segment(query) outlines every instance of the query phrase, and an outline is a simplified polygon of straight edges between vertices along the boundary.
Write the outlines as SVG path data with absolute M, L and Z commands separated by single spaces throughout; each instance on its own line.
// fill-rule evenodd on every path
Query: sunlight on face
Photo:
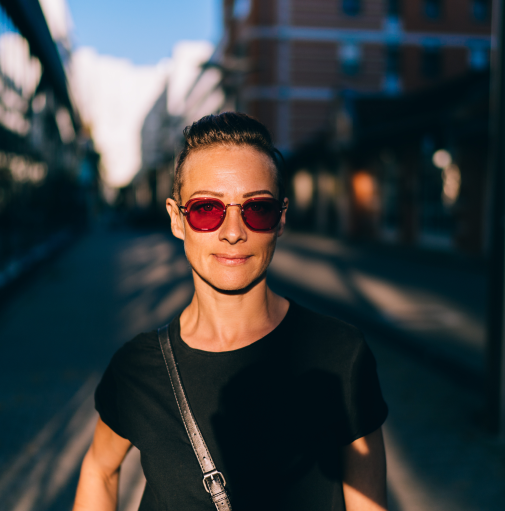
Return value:
M 217 231 L 204 233 L 193 231 L 184 220 L 184 239 L 186 255 L 195 273 L 195 279 L 201 279 L 217 289 L 224 291 L 238 291 L 247 289 L 250 285 L 263 277 L 274 253 L 277 237 L 281 235 L 285 220 L 285 211 L 278 227 L 271 232 L 261 233 L 250 231 L 243 222 L 239 207 L 233 206 L 228 208 L 225 220 Z M 185 204 L 192 197 L 217 197 L 225 204 L 237 203 L 242 204 L 250 197 L 277 197 L 277 189 L 274 164 L 266 155 L 249 146 L 235 146 L 227 147 L 219 146 L 200 150 L 192 154 L 185 163 L 183 185 L 181 191 L 181 203 Z

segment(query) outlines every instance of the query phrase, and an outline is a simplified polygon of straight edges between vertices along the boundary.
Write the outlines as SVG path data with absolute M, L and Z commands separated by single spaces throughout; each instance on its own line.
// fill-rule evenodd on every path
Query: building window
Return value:
M 400 49 L 398 45 L 390 45 L 386 47 L 385 72 L 383 83 L 383 88 L 386 93 L 393 95 L 397 94 L 401 92 L 401 85 L 400 74 L 401 70 L 400 55 Z
M 400 74 L 400 49 L 398 45 L 388 45 L 386 49 L 386 73 L 391 74 Z
M 487 21 L 490 17 L 490 0 L 472 0 L 472 8 L 473 16 L 476 20 L 483 21 Z
M 340 46 L 339 51 L 339 56 L 341 64 L 341 69 L 343 73 L 350 76 L 358 74 L 360 70 L 361 62 L 361 49 L 357 44 L 353 43 L 345 43 Z
M 399 16 L 400 12 L 400 0 L 388 0 L 387 11 L 388 15 L 391 16 Z
M 441 51 L 439 47 L 425 47 L 422 54 L 421 67 L 422 74 L 424 77 L 432 79 L 440 76 L 442 69 L 442 56 Z
M 32 120 L 30 114 L 30 105 L 34 97 L 42 75 L 42 67 L 39 59 L 31 54 L 30 47 L 27 39 L 21 35 L 18 29 L 12 22 L 0 4 L 0 125 L 17 135 L 26 136 L 32 127 Z
M 346 15 L 355 16 L 359 14 L 361 10 L 361 1 L 359 0 L 342 0 L 342 7 L 343 11 Z
M 489 64 L 489 51 L 485 46 L 479 47 L 469 48 L 469 65 L 471 69 L 476 70 L 483 70 L 488 68 Z
M 250 13 L 251 9 L 251 0 L 235 0 L 233 6 L 233 17 L 239 20 L 243 20 L 247 19 Z
M 442 4 L 442 0 L 424 0 L 424 12 L 425 16 L 431 19 L 437 19 L 441 17 Z

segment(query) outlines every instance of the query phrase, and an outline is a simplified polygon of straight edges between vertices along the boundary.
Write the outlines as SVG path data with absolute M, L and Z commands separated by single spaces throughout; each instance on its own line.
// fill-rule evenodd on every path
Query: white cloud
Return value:
M 95 49 L 83 47 L 73 53 L 70 69 L 70 79 L 72 91 L 83 121 L 90 129 L 97 150 L 102 156 L 101 161 L 103 177 L 110 186 L 119 187 L 129 183 L 141 166 L 141 140 L 140 133 L 145 117 L 165 87 L 170 75 L 172 64 L 168 59 L 160 61 L 156 66 L 135 66 L 129 60 L 96 54 Z
M 190 89 L 201 70 L 201 65 L 212 55 L 213 47 L 209 42 L 184 41 L 177 44 L 174 50 L 172 59 L 164 59 L 154 66 L 136 66 L 127 60 L 98 54 L 91 48 L 80 48 L 73 53 L 69 73 L 72 92 L 84 123 L 89 127 L 97 150 L 101 155 L 102 175 L 108 185 L 116 187 L 127 185 L 141 168 L 141 131 L 145 118 L 168 84 L 167 110 L 169 114 L 175 116 L 184 116 L 186 109 L 186 99 Z

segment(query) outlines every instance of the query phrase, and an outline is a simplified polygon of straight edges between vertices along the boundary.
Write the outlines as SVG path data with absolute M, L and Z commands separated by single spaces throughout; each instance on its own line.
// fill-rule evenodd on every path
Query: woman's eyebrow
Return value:
M 251 197 L 256 195 L 260 195 L 267 194 L 272 196 L 273 198 L 274 196 L 271 191 L 267 190 L 257 190 L 259 191 L 250 192 L 243 194 L 243 198 Z
M 217 192 L 208 190 L 197 190 L 199 191 L 195 191 L 190 197 L 190 198 L 196 195 L 203 195 L 219 197 L 224 197 L 224 193 Z

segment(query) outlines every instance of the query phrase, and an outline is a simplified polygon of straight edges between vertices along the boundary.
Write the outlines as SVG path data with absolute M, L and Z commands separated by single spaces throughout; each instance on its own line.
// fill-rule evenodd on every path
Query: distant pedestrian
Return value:
M 374 359 L 359 330 L 337 319 L 318 314 L 272 292 L 267 285 L 266 272 L 285 226 L 288 204 L 282 180 L 282 160 L 265 126 L 244 114 L 226 113 L 202 118 L 184 131 L 186 142 L 177 162 L 172 199 L 166 199 L 173 234 L 184 241 L 185 252 L 193 273 L 195 293 L 189 306 L 171 320 L 168 329 L 140 334 L 116 352 L 95 393 L 96 407 L 100 415 L 93 442 L 83 462 L 74 511 L 106 511 L 116 509 L 120 465 L 132 444 L 139 448 L 147 483 L 139 510 L 200 511 L 222 510 L 361 511 L 386 509 L 386 467 L 381 428 L 388 412 L 377 379 Z

